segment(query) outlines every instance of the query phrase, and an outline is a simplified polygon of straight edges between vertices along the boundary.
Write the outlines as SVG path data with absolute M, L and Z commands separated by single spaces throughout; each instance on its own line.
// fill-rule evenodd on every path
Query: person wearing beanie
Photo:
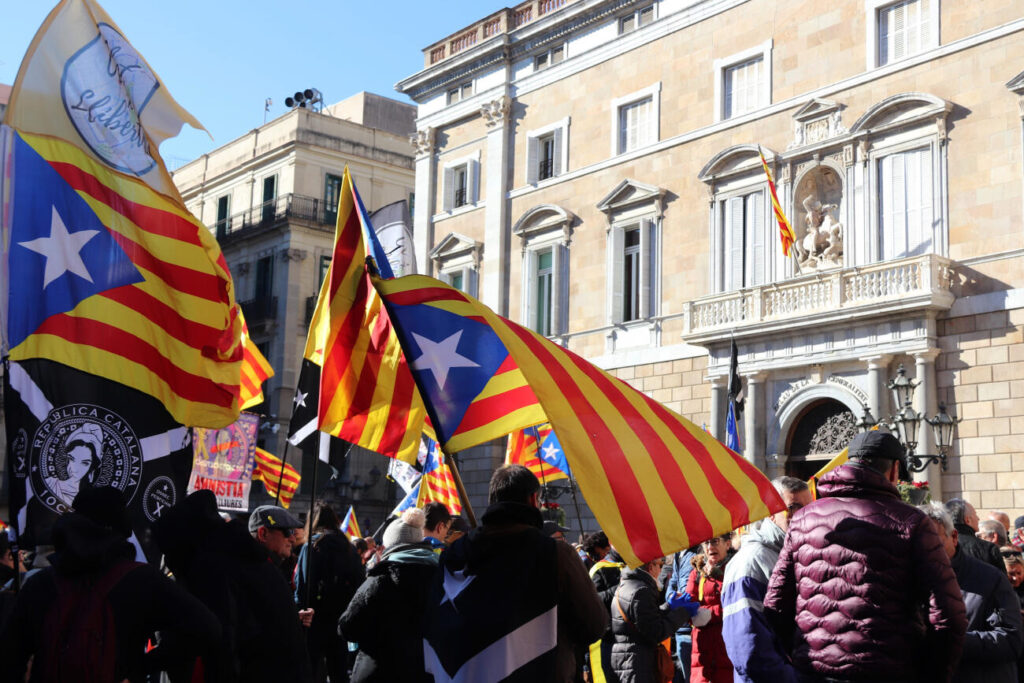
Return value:
M 438 572 L 438 557 L 424 538 L 426 515 L 422 509 L 410 508 L 388 526 L 383 535 L 384 552 L 379 562 L 368 570 L 366 580 L 359 588 L 338 622 L 338 634 L 347 641 L 359 643 L 360 648 L 351 675 L 352 683 L 380 681 L 428 682 L 434 679 L 424 672 L 423 648 L 424 620 L 429 589 Z
M 135 547 L 127 540 L 133 531 L 122 493 L 113 487 L 84 488 L 73 501 L 74 511 L 61 516 L 53 526 L 54 551 L 49 566 L 29 578 L 16 598 L 13 610 L 0 635 L 0 680 L 24 680 L 30 658 L 34 658 L 31 671 L 32 680 L 82 680 L 80 674 L 87 670 L 95 680 L 143 680 L 149 671 L 174 667 L 220 649 L 222 633 L 218 620 L 207 607 L 158 570 L 157 566 L 135 562 Z M 96 650 L 96 643 L 108 642 L 112 638 L 116 653 L 111 661 Z M 160 646 L 146 654 L 146 642 L 158 630 L 162 635 Z M 114 617 L 112 626 L 104 628 L 104 616 L 109 612 Z M 54 634 L 53 623 L 58 625 L 59 633 Z

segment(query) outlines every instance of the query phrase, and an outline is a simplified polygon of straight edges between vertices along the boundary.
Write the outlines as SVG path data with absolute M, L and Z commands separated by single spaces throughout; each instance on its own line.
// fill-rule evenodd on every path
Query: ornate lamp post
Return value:
M 931 464 L 941 465 L 943 471 L 948 471 L 948 456 L 951 449 L 956 425 L 961 420 L 948 414 L 944 403 L 940 403 L 938 414 L 930 418 L 925 417 L 923 413 L 916 412 L 912 407 L 914 391 L 920 382 L 906 378 L 906 371 L 902 363 L 897 368 L 897 376 L 888 382 L 887 388 L 891 390 L 899 410 L 887 419 L 876 422 L 866 406 L 863 417 L 856 423 L 860 431 L 867 431 L 879 423 L 896 434 L 907 450 L 907 470 L 916 473 L 922 472 Z M 915 454 L 918 443 L 918 432 L 922 419 L 932 426 L 937 454 Z

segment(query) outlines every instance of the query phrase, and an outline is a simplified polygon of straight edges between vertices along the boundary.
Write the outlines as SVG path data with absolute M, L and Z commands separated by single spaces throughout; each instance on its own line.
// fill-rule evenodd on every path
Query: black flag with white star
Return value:
M 150 536 L 150 524 L 185 495 L 192 464 L 191 430 L 175 422 L 157 399 L 122 385 L 49 360 L 28 360 L 8 363 L 4 377 L 4 405 L 8 450 L 11 521 L 18 526 L 22 548 L 51 544 L 51 529 L 58 516 L 73 510 L 72 503 L 79 492 L 90 487 L 112 486 L 121 490 L 127 502 L 135 533 L 133 538 L 152 562 L 159 554 Z
M 320 451 L 319 442 L 320 432 L 317 428 L 317 414 L 319 402 L 319 390 L 321 367 L 304 357 L 301 367 L 295 395 L 293 401 L 293 410 L 289 425 L 288 440 L 290 444 L 299 448 L 304 455 L 318 456 L 338 472 L 342 471 L 345 457 L 350 447 L 349 443 L 335 437 L 330 437 L 330 447 L 326 459 Z

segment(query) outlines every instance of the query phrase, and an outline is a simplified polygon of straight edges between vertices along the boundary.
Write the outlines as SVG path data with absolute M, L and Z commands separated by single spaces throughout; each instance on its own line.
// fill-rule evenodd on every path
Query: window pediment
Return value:
M 698 179 L 706 183 L 712 184 L 718 180 L 732 176 L 760 169 L 759 149 L 758 145 L 748 144 L 733 146 L 719 152 L 703 167 L 698 175 Z M 770 165 L 775 161 L 776 155 L 772 150 L 764 149 L 765 157 Z
M 833 101 L 819 98 L 813 98 L 793 113 L 794 125 L 794 140 L 788 145 L 788 149 L 792 149 L 824 142 L 845 134 L 847 130 L 841 125 L 841 113 L 845 106 Z
M 935 119 L 943 119 L 953 108 L 952 103 L 931 94 L 916 92 L 907 92 L 887 98 L 872 107 L 855 122 L 850 131 L 852 134 L 878 132 Z
M 550 204 L 545 204 L 531 208 L 516 222 L 512 229 L 512 233 L 521 239 L 525 248 L 527 242 L 540 235 L 558 231 L 562 232 L 562 244 L 568 244 L 571 238 L 572 226 L 575 220 L 575 215 L 559 206 Z
M 483 244 L 466 236 L 453 232 L 444 237 L 430 253 L 430 258 L 437 263 L 444 263 L 467 257 L 472 261 L 475 268 L 480 267 Z
M 657 208 L 657 214 L 661 216 L 662 212 L 661 202 L 667 190 L 630 179 L 626 179 L 621 182 L 595 206 L 599 209 L 610 216 L 623 210 L 646 204 L 655 204 Z
M 1023 71 L 1017 75 L 1006 84 L 1007 88 L 1016 94 L 1024 96 L 1024 71 Z

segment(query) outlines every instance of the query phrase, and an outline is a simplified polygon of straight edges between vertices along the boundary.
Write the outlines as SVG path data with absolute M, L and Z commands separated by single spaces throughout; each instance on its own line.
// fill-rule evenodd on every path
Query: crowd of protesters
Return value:
M 849 462 L 820 478 L 815 501 L 806 481 L 784 476 L 772 481 L 787 508 L 771 517 L 631 569 L 600 530 L 569 544 L 570 530 L 540 515 L 539 481 L 519 465 L 504 465 L 491 478 L 488 507 L 475 530 L 438 503 L 407 510 L 374 538 L 348 540 L 335 509 L 317 502 L 306 525 L 283 507 L 260 506 L 246 519 L 224 521 L 210 491 L 195 492 L 165 513 L 152 527 L 153 538 L 163 554 L 163 568 L 137 562 L 125 500 L 115 488 L 87 489 L 53 528 L 53 552 L 27 566 L 0 534 L 0 616 L 0 681 L 158 681 L 240 681 L 493 681 L 637 683 L 899 681 L 1024 682 L 1024 520 L 992 510 L 985 520 L 962 498 L 915 507 L 901 501 L 896 485 L 904 452 L 892 434 L 868 431 L 850 443 Z M 24 579 L 19 593 L 9 590 L 17 573 Z

